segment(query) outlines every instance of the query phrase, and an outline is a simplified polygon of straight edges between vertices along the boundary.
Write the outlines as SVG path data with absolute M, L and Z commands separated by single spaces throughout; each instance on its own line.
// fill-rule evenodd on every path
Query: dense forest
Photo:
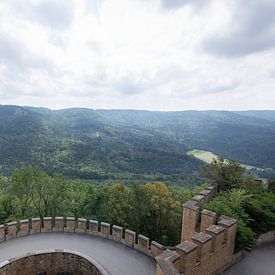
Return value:
M 96 219 L 114 224 L 119 225 L 145 235 L 164 244 L 174 245 L 180 242 L 182 203 L 188 200 L 197 192 L 203 188 L 192 189 L 171 187 L 161 183 L 153 183 L 149 182 L 145 184 L 135 183 L 129 186 L 121 183 L 109 184 L 99 184 L 89 183 L 79 180 L 71 180 L 59 175 L 50 176 L 46 173 L 40 170 L 28 166 L 19 170 L 13 170 L 11 177 L 0 176 L 0 224 L 11 221 L 25 218 L 40 217 L 41 219 L 46 216 L 54 217 L 57 216 L 73 216 L 77 218 L 82 217 L 89 219 Z
M 243 163 L 263 168 L 275 168 L 275 111 L 226 112 L 222 111 L 151 112 L 147 111 L 116 110 L 68 109 L 54 111 L 42 108 L 11 106 L 0 106 L 0 166 L 4 175 L 10 175 L 13 168 L 18 168 L 28 165 L 44 170 L 49 174 L 60 173 L 68 177 L 98 181 L 113 181 L 120 180 L 124 182 L 143 181 L 161 181 L 180 186 L 192 186 L 203 182 L 198 171 L 201 161 L 185 154 L 193 148 L 211 151 L 228 159 L 235 159 Z M 260 176 L 269 177 L 274 176 L 274 171 L 270 169 Z

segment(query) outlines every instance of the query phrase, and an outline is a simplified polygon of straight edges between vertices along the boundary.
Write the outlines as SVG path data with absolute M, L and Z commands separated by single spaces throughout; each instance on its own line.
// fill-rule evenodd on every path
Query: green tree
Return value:
M 209 179 L 214 182 L 218 189 L 218 191 L 221 191 L 233 188 L 239 188 L 243 186 L 244 184 L 244 176 L 245 168 L 240 165 L 241 164 L 233 160 L 226 160 L 222 157 L 218 157 L 217 159 L 213 159 L 209 166 L 206 166 L 202 167 L 201 172 L 202 176 Z

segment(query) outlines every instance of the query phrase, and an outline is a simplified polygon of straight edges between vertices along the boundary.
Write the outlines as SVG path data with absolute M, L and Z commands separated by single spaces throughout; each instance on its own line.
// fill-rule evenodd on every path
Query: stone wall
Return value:
M 33 234 L 47 234 L 51 232 L 65 233 L 82 234 L 92 235 L 119 242 L 143 253 L 151 257 L 155 257 L 162 253 L 164 249 L 162 245 L 154 241 L 151 242 L 147 237 L 128 229 L 125 229 L 116 225 L 110 225 L 109 223 L 101 222 L 94 220 L 89 220 L 82 218 L 66 217 L 68 218 L 60 217 L 44 217 L 42 222 L 41 218 L 36 218 L 21 220 L 18 222 L 14 221 L 0 226 L 0 241 L 7 241 L 18 237 L 22 237 Z
M 50 250 L 48 251 L 44 251 L 31 253 L 18 257 L 6 262 L 1 266 L 0 271 L 0 275 L 30 275 L 45 274 L 50 275 L 63 274 L 86 275 L 90 274 L 97 275 L 107 275 L 108 273 L 104 270 L 102 266 L 95 262 L 92 258 L 84 256 L 79 253 L 71 251 L 65 250 Z
M 237 224 L 236 220 L 222 215 L 217 222 L 217 213 L 204 209 L 201 211 L 203 204 L 210 201 L 215 195 L 217 189 L 213 186 L 210 186 L 196 195 L 183 205 L 181 244 L 176 246 L 176 251 L 167 250 L 158 256 L 156 257 L 157 263 L 157 275 L 171 274 L 172 275 L 182 274 L 187 275 L 194 275 L 198 274 L 202 275 L 211 274 L 218 274 L 227 268 L 233 260 Z

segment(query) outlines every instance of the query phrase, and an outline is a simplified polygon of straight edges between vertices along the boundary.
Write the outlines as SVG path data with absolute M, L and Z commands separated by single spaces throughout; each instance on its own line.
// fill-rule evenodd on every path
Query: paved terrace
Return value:
M 23 255 L 29 252 L 39 251 L 53 249 L 65 249 L 79 252 L 80 253 L 92 258 L 102 266 L 109 273 L 113 275 L 138 275 L 142 274 L 147 275 L 156 275 L 156 266 L 152 258 L 134 249 L 122 244 L 121 243 L 95 236 L 85 234 L 65 233 L 57 233 L 51 232 L 47 233 L 35 234 L 13 239 L 0 243 L 0 263 L 15 257 Z
M 248 253 L 248 252 L 245 253 L 243 259 L 231 268 L 222 274 L 227 275 L 275 275 L 275 241 L 255 248 Z

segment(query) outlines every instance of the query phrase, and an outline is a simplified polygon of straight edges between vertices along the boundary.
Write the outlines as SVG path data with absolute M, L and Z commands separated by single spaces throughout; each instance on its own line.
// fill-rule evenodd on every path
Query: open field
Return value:
M 196 149 L 194 149 L 187 152 L 187 155 L 192 156 L 198 159 L 207 163 L 210 163 L 214 160 L 212 159 L 216 159 L 218 156 L 213 153 L 209 151 L 207 151 Z M 264 169 L 257 167 L 249 165 L 244 164 L 240 164 L 248 170 L 252 170 L 252 169 L 260 171 L 264 171 Z

